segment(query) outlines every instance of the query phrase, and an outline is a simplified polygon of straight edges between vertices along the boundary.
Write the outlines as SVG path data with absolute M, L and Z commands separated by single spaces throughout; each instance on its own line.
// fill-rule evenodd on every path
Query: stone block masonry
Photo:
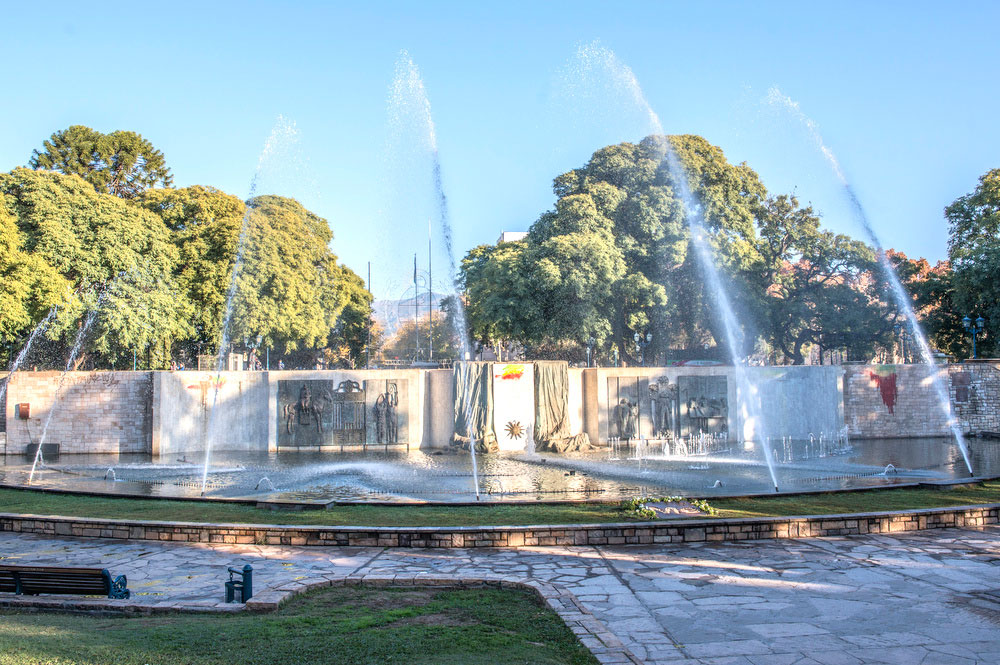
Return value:
M 822 537 L 869 534 L 883 534 L 939 528 L 980 527 L 999 523 L 1000 503 L 988 505 L 840 515 L 730 519 L 694 519 L 583 525 L 490 526 L 466 527 L 365 527 L 216 524 L 117 520 L 10 514 L 0 514 L 0 531 L 46 535 L 192 543 L 259 545 L 418 548 L 482 548 L 658 544 L 704 542 L 732 542 L 749 540 Z
M 60 390 L 60 372 L 19 372 L 11 379 L 0 419 L 6 430 L 6 446 L 0 435 L 0 453 L 23 454 L 29 445 L 38 441 L 49 413 L 54 414 L 45 442 L 59 444 L 61 453 L 141 453 L 172 456 L 203 449 L 208 424 L 214 422 L 215 450 L 276 452 L 281 419 L 277 401 L 277 383 L 290 380 L 357 380 L 362 386 L 395 377 L 408 386 L 399 409 L 407 414 L 407 426 L 399 428 L 411 449 L 444 446 L 451 440 L 454 410 L 451 370 L 393 370 L 392 375 L 380 370 L 334 372 L 225 372 L 217 402 L 223 407 L 212 421 L 208 416 L 208 405 L 214 401 L 213 376 L 202 372 L 69 372 Z M 845 425 L 851 438 L 889 438 L 949 436 L 948 417 L 943 411 L 929 372 L 935 372 L 950 396 L 950 410 L 965 433 L 1000 432 L 1000 361 L 941 365 L 931 370 L 922 365 L 858 365 L 782 368 L 756 368 L 763 382 L 768 417 L 781 424 L 780 431 L 799 437 L 836 431 Z M 726 373 L 726 368 L 605 368 L 571 372 L 569 412 L 573 431 L 586 430 L 594 441 L 606 441 L 611 426 L 607 378 L 620 375 L 651 381 L 675 380 L 680 376 L 713 376 Z M 16 404 L 30 404 L 30 419 L 21 421 L 15 414 Z M 649 428 L 648 399 L 639 415 L 639 426 Z M 730 422 L 730 431 L 742 431 L 737 422 Z M 374 431 L 369 427 L 369 444 L 374 442 Z
M 44 443 L 58 444 L 62 453 L 149 453 L 152 428 L 152 372 L 71 372 L 62 379 L 62 372 L 19 372 L 13 376 L 8 386 L 6 405 L 7 454 L 21 454 L 31 444 L 38 443 L 47 419 L 51 418 Z M 30 417 L 26 420 L 15 417 L 16 404 L 30 404 Z
M 1000 432 L 1000 364 L 993 362 L 971 362 L 937 366 L 932 370 L 923 365 L 844 365 L 844 414 L 849 436 L 859 438 L 886 438 L 950 436 L 949 415 L 954 418 L 963 432 L 977 434 L 984 431 Z M 940 398 L 932 380 L 932 371 L 949 396 L 948 416 L 941 407 Z

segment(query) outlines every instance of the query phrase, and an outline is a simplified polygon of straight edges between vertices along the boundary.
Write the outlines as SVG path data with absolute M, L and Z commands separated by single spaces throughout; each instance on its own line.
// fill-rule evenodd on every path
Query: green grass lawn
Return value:
M 625 520 L 626 516 L 616 504 L 535 504 L 455 506 L 408 506 L 354 505 L 334 506 L 326 510 L 278 511 L 237 504 L 69 495 L 33 491 L 0 489 L 0 512 L 7 512 L 120 519 L 306 525 L 411 526 L 419 525 L 438 526 L 513 525 L 614 522 Z
M 145 520 L 303 525 L 410 526 L 456 526 L 599 523 L 627 521 L 632 518 L 615 504 L 531 504 L 460 506 L 418 506 L 346 505 L 323 510 L 293 512 L 264 510 L 237 504 L 64 495 L 35 491 L 0 489 L 0 512 Z M 989 481 L 970 488 L 934 489 L 910 488 L 751 498 L 721 498 L 712 500 L 710 504 L 718 510 L 718 517 L 744 517 L 823 514 L 942 507 L 971 504 L 1000 503 L 1000 482 Z
M 810 515 L 867 512 L 943 507 L 977 504 L 1000 503 L 1000 481 L 988 481 L 969 488 L 957 487 L 948 489 L 918 488 L 889 489 L 790 496 L 772 496 L 756 498 L 723 498 L 712 500 L 710 504 L 718 510 L 718 517 L 751 517 L 793 515 Z
M 489 589 L 448 590 L 417 588 L 394 589 L 341 587 L 321 589 L 302 595 L 275 613 L 226 615 L 178 614 L 149 617 L 107 617 L 0 611 L 0 665 L 107 665 L 314 664 L 489 664 L 502 663 L 589 665 L 598 663 L 555 613 L 540 605 L 535 596 L 525 591 Z

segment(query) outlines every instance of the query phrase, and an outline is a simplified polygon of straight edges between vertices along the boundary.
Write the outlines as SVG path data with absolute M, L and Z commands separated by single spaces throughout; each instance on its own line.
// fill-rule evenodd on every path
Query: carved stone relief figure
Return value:
M 638 415 L 638 404 L 634 405 L 626 398 L 621 398 L 618 405 L 614 409 L 615 420 L 617 429 L 617 436 L 622 439 L 631 439 L 636 437 L 636 427 Z
M 678 388 L 676 384 L 670 383 L 667 377 L 662 377 L 656 382 L 650 383 L 649 387 L 653 433 L 656 438 L 671 438 L 677 435 L 677 410 Z
M 376 428 L 376 441 L 381 444 L 398 442 L 398 421 L 397 417 L 398 391 L 396 384 L 390 383 L 387 387 L 387 391 L 377 397 L 373 408 Z

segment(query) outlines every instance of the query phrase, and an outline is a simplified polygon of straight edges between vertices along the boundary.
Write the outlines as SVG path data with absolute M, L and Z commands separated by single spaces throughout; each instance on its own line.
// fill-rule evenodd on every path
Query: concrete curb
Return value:
M 968 506 L 831 515 L 728 519 L 700 518 L 602 524 L 446 527 L 388 527 L 268 525 L 126 520 L 0 513 L 0 531 L 41 535 L 223 544 L 360 547 L 447 548 L 656 544 L 703 542 L 727 542 L 779 538 L 801 538 L 890 533 L 941 528 L 977 527 L 1000 523 L 1000 503 Z

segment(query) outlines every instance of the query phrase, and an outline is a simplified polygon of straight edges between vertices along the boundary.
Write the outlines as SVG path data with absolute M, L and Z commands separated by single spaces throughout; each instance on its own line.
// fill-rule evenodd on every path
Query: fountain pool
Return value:
M 772 479 L 758 452 L 735 447 L 703 454 L 676 452 L 667 455 L 650 441 L 643 447 L 624 445 L 586 453 L 550 454 L 498 453 L 479 457 L 481 502 L 617 500 L 642 495 L 725 496 L 773 492 Z M 471 458 L 467 455 L 427 449 L 409 452 L 366 452 L 324 453 L 218 453 L 209 469 L 206 498 L 324 504 L 332 502 L 454 503 L 473 502 Z M 817 440 L 800 440 L 772 443 L 776 469 L 782 493 L 896 485 L 966 478 L 964 458 L 952 440 L 940 438 L 908 439 L 873 439 L 823 445 Z M 153 460 L 150 455 L 66 455 L 49 460 L 37 470 L 31 487 L 138 496 L 195 497 L 201 495 L 203 466 L 199 455 Z M 983 476 L 1000 475 L 1000 442 L 978 439 L 969 441 L 974 463 Z M 27 486 L 32 459 L 8 454 L 0 467 L 0 482 L 7 485 Z

